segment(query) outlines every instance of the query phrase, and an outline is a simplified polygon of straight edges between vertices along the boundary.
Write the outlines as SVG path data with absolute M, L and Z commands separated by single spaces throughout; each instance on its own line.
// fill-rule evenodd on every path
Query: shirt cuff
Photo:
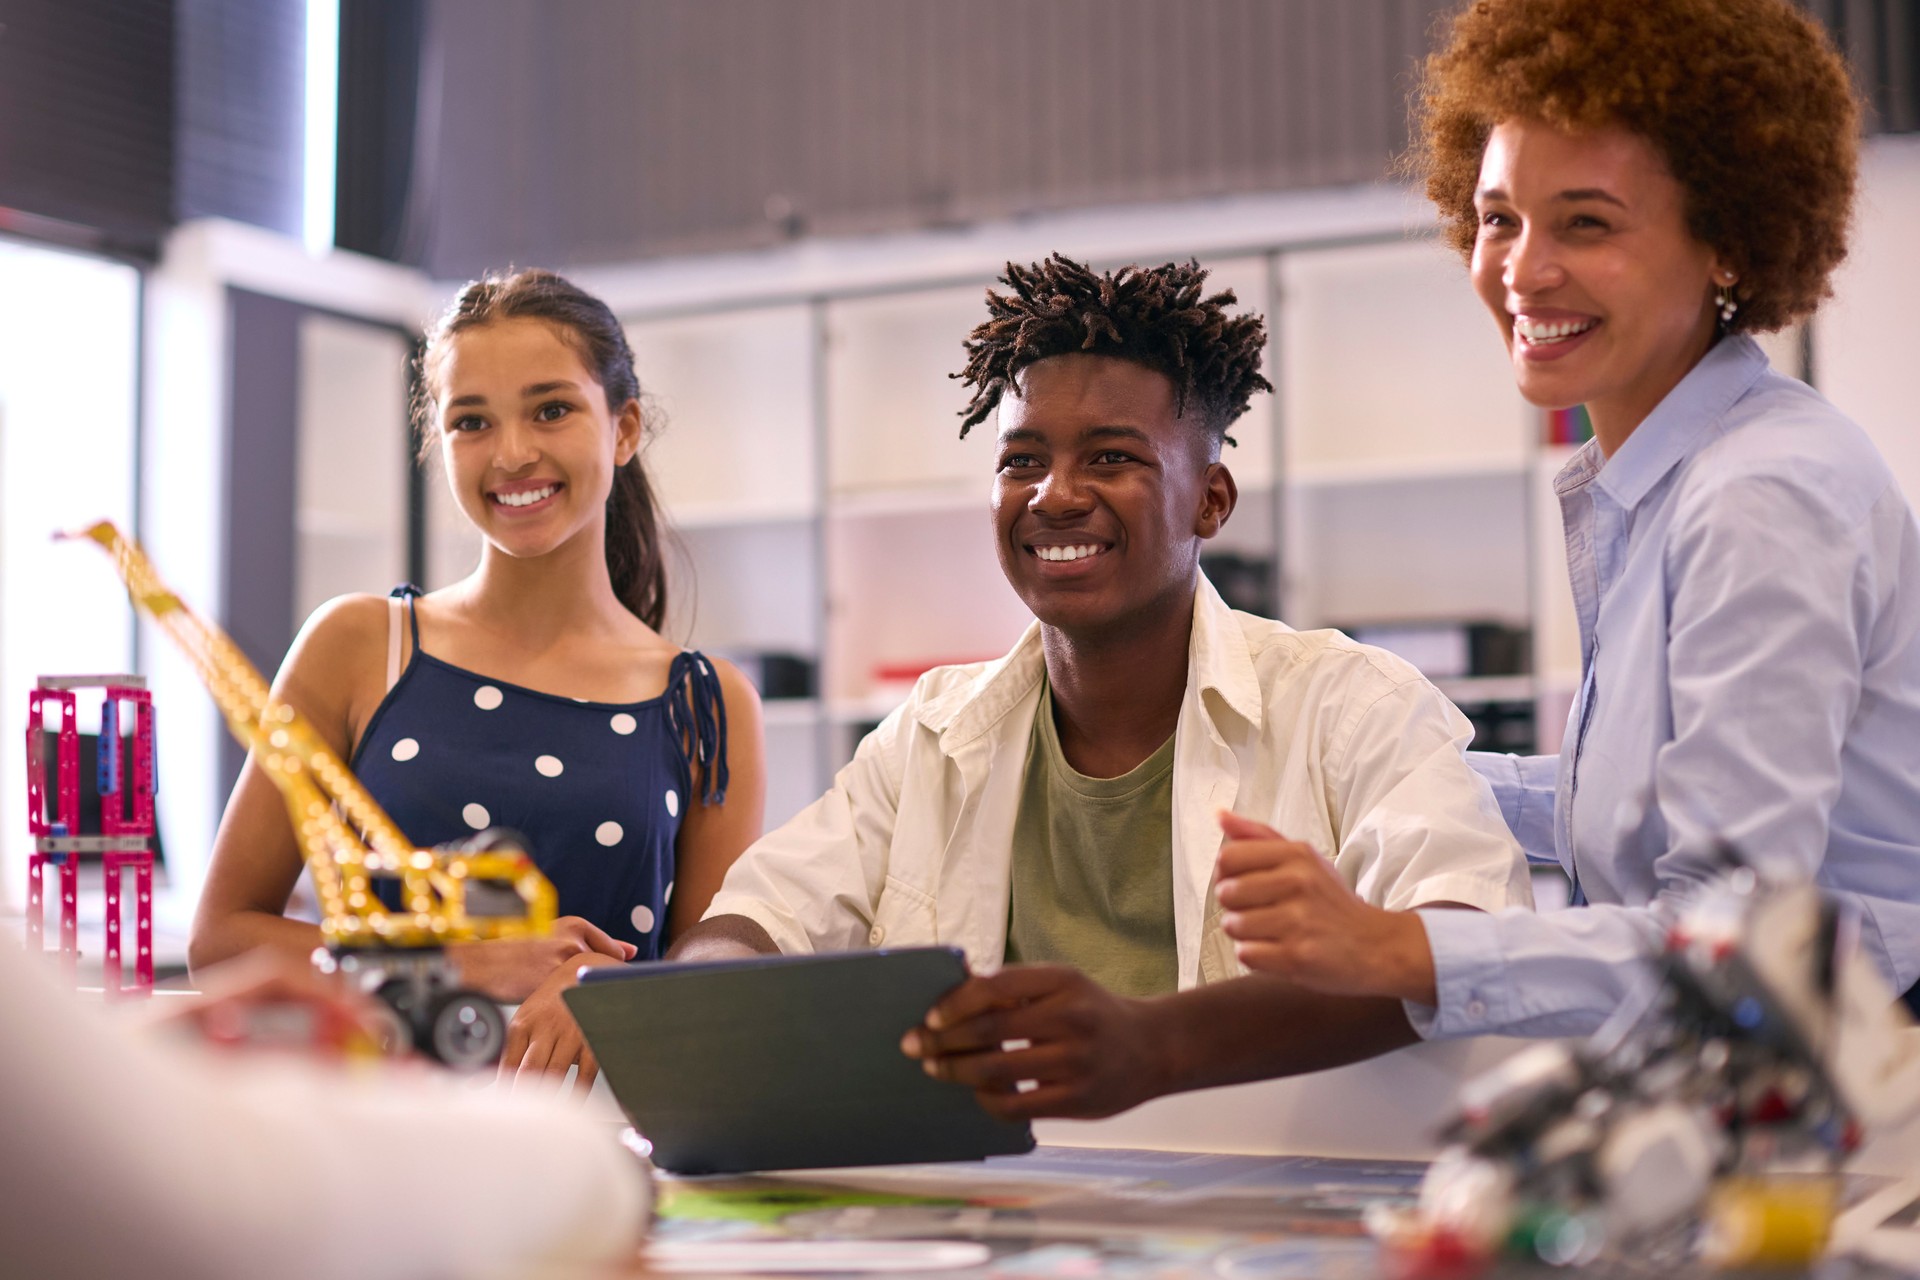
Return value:
M 1443 908 L 1417 911 L 1426 932 L 1435 972 L 1436 1007 L 1402 1002 L 1410 1024 L 1423 1039 L 1447 1039 L 1491 1033 L 1506 1020 L 1501 1007 L 1507 967 L 1501 950 L 1496 917 L 1484 913 Z
M 1512 829 L 1531 861 L 1542 864 L 1558 865 L 1555 816 L 1560 758 L 1556 755 L 1515 756 L 1515 769 L 1519 782 L 1518 807 L 1519 825 Z
M 724 886 L 714 897 L 701 920 L 727 915 L 743 917 L 759 925 L 774 943 L 782 955 L 811 954 L 816 950 L 811 937 L 789 916 L 774 909 L 762 899 L 748 893 L 727 890 Z

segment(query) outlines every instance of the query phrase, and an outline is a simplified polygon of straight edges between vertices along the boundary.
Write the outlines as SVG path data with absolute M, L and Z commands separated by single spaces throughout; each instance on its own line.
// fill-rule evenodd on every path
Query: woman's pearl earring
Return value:
M 1739 307 L 1739 303 L 1733 292 L 1731 283 L 1724 283 L 1719 286 L 1716 293 L 1716 300 L 1721 326 L 1726 327 L 1730 324 Z

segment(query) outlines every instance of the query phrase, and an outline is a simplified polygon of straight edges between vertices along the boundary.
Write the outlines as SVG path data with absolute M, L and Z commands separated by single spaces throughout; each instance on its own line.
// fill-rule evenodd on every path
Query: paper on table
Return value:
M 641 1251 L 648 1269 L 664 1274 L 760 1273 L 888 1273 L 956 1270 L 985 1264 L 991 1254 L 984 1244 L 960 1241 L 724 1240 L 720 1241 L 652 1242 Z

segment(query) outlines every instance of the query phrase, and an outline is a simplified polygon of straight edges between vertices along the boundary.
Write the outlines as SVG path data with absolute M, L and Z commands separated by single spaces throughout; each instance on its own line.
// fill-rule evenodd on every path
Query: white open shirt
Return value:
M 1487 785 L 1464 762 L 1469 722 L 1407 662 L 1331 631 L 1297 632 L 1281 623 L 1230 610 L 1203 576 L 1197 585 L 1186 694 L 1175 732 L 1171 848 L 1179 982 L 1182 989 L 1244 974 L 1223 931 L 1211 883 L 1222 837 L 1216 814 L 1229 809 L 1327 853 L 1344 880 L 1370 903 L 1398 911 L 1445 901 L 1489 910 L 1532 905 L 1527 868 Z M 826 795 L 748 849 L 731 869 L 706 916 L 739 915 L 760 923 L 784 954 L 936 944 L 961 947 L 976 971 L 992 971 L 1003 961 L 1007 930 L 1012 839 L 1045 662 L 1037 623 L 1002 660 L 926 672 L 904 704 L 863 740 Z

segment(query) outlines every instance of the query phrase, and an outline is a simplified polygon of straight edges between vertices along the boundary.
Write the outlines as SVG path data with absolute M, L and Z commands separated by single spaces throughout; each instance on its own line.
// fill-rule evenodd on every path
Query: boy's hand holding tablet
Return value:
M 902 1052 L 919 1060 L 928 1075 L 972 1087 L 983 1108 L 1004 1119 L 1056 1116 L 1099 1118 L 1122 1112 L 1164 1091 L 1164 1066 L 1154 1030 L 1151 1002 L 1114 995 L 1077 969 L 1053 965 L 1012 966 L 989 976 L 974 976 L 941 999 L 901 1041 Z

